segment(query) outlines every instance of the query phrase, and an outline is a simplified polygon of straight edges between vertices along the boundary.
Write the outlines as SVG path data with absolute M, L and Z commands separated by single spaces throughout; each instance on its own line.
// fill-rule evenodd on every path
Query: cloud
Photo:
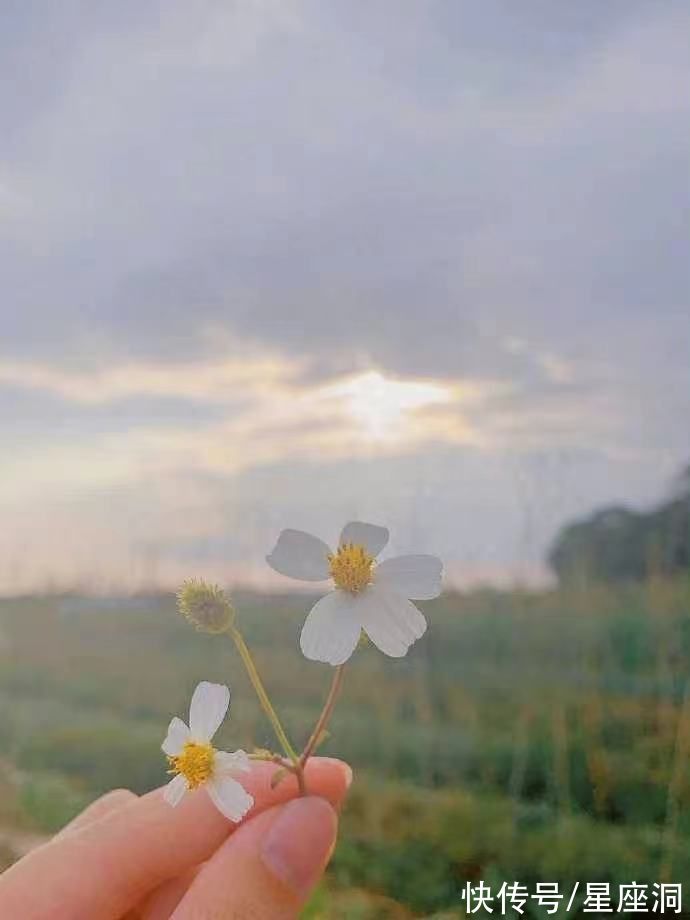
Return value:
M 688 143 L 681 126 L 689 102 L 676 89 L 687 62 L 684 39 L 687 10 L 675 2 L 652 10 L 646 4 L 579 4 L 576 14 L 528 4 L 517 18 L 503 6 L 436 2 L 421 10 L 385 4 L 363 24 L 355 8 L 344 14 L 316 3 L 168 4 L 157 20 L 146 6 L 125 5 L 120 16 L 89 14 L 79 28 L 89 41 L 58 40 L 69 68 L 49 59 L 44 78 L 58 73 L 56 85 L 38 112 L 10 106 L 20 127 L 8 147 L 8 169 L 21 170 L 36 198 L 31 239 L 7 267 L 9 297 L 18 307 L 3 338 L 5 349 L 34 347 L 81 351 L 95 342 L 97 347 L 175 357 L 196 346 L 204 354 L 214 329 L 337 361 L 365 358 L 393 372 L 458 377 L 490 364 L 492 376 L 514 372 L 497 342 L 506 335 L 552 338 L 556 321 L 575 348 L 606 352 L 625 324 L 642 324 L 656 347 L 648 297 L 664 315 L 677 303 L 685 284 L 677 214 Z M 24 23 L 36 46 L 54 24 Z M 597 322 L 597 340 L 585 339 L 582 316 Z M 412 66 L 414 48 L 428 66 Z
M 0 384 L 16 388 L 41 390 L 71 402 L 96 405 L 138 397 L 175 397 L 212 403 L 216 402 L 230 404 L 241 401 L 245 392 L 270 391 L 281 385 L 286 385 L 303 371 L 299 363 L 264 354 L 217 362 L 174 363 L 158 364 L 138 362 L 98 366 L 83 370 L 35 362 L 0 361 Z
M 49 397 L 91 410 L 107 408 L 111 402 L 136 403 L 136 398 L 167 398 L 175 402 L 190 401 L 190 413 L 196 414 L 196 406 L 222 405 L 224 413 L 192 426 L 188 419 L 174 425 L 153 415 L 120 426 L 122 430 L 114 430 L 112 416 L 101 435 L 73 440 L 50 433 L 43 450 L 36 451 L 35 437 L 3 460 L 6 498 L 16 502 L 40 490 L 73 487 L 83 491 L 102 489 L 144 476 L 154 478 L 198 472 L 231 475 L 255 466 L 300 459 L 327 462 L 348 457 L 403 453 L 430 442 L 465 444 L 482 443 L 481 431 L 470 422 L 469 414 L 488 400 L 495 388 L 489 380 L 470 383 L 393 379 L 374 371 L 321 382 L 300 378 L 301 366 L 293 360 L 245 357 L 216 364 L 189 364 L 166 366 L 135 364 L 80 372 L 43 364 L 0 363 L 0 386 L 44 391 Z
M 424 526 L 468 551 L 461 520 L 483 548 L 472 565 L 532 564 L 564 516 L 604 497 L 607 484 L 640 501 L 651 496 L 652 484 L 690 453 L 684 419 L 690 410 L 687 293 L 687 93 L 689 15 L 686 3 L 619 0 L 553 4 L 433 0 L 429 3 L 323 4 L 313 0 L 173 1 L 164 5 L 126 1 L 116 4 L 16 5 L 4 16 L 0 45 L 0 276 L 0 417 L 12 448 L 2 457 L 2 491 L 24 540 L 52 544 L 64 570 L 70 560 L 40 527 L 39 501 L 83 544 L 127 564 L 136 545 L 183 541 L 184 520 L 213 518 L 217 542 L 240 559 L 248 543 L 224 543 L 213 501 L 252 511 L 241 493 L 295 514 L 317 478 L 324 510 L 312 523 L 347 512 L 376 480 L 386 497 L 370 511 L 395 515 L 394 504 L 415 505 L 415 490 L 459 490 Z M 520 547 L 521 513 L 511 502 L 514 471 L 541 487 L 573 491 L 534 525 L 533 550 Z M 111 535 L 96 511 L 100 499 L 116 518 Z M 147 520 L 145 537 L 130 536 L 139 507 Z M 272 521 L 256 512 L 258 541 Z M 464 492 L 454 481 L 460 474 L 473 482 Z

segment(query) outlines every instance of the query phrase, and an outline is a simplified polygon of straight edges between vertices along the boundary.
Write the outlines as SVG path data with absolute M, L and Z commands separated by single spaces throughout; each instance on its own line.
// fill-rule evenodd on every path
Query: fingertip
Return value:
M 323 757 L 314 757 L 308 762 L 305 772 L 305 779 L 308 793 L 321 796 L 337 807 L 342 804 L 352 783 L 353 775 L 351 768 L 346 762 L 335 758 Z
M 307 795 L 279 803 L 243 823 L 214 854 L 197 875 L 172 916 L 177 920 L 195 920 L 200 917 L 269 917 L 273 920 L 295 920 L 323 873 L 335 847 L 338 824 L 337 814 L 332 804 L 319 796 Z
M 335 809 L 341 806 L 352 780 L 352 771 L 346 763 L 337 759 L 324 757 L 314 757 L 309 760 L 305 768 L 305 783 L 308 794 L 325 798 Z M 242 783 L 255 800 L 255 804 L 248 817 L 254 815 L 268 807 L 298 796 L 299 792 L 296 776 L 289 774 L 284 775 L 277 784 L 273 783 L 276 774 L 281 768 L 271 762 L 253 762 L 251 773 L 242 778 Z
M 325 757 L 317 757 L 311 759 L 310 763 L 322 765 L 324 769 L 337 771 L 341 777 L 346 792 L 352 784 L 353 776 L 353 772 L 348 763 L 337 758 Z
M 270 874 L 300 899 L 304 899 L 315 885 L 332 855 L 335 845 L 338 823 L 337 815 L 329 802 L 320 797 L 309 796 L 300 798 L 281 806 L 260 847 L 260 858 Z

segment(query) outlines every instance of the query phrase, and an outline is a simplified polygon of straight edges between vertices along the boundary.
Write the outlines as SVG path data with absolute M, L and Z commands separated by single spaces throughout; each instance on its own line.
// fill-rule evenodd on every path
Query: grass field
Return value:
M 309 910 L 313 918 L 462 917 L 464 882 L 482 880 L 497 891 L 503 881 L 524 883 L 532 891 L 537 882 L 609 881 L 613 884 L 690 880 L 690 583 L 659 580 L 631 588 L 592 587 L 539 594 L 485 592 L 447 596 L 424 606 L 432 628 L 404 660 L 392 661 L 365 647 L 347 669 L 344 690 L 324 750 L 345 757 L 355 766 L 356 779 L 343 820 L 342 836 L 328 879 Z M 116 785 L 142 792 L 165 781 L 165 764 L 158 746 L 169 717 L 185 711 L 191 690 L 200 678 L 228 682 L 235 693 L 230 719 L 220 739 L 230 747 L 276 746 L 230 641 L 196 634 L 177 614 L 170 596 L 114 602 L 63 597 L 0 602 L 0 827 L 20 835 L 54 830 L 94 796 Z M 296 641 L 308 599 L 237 596 L 241 624 L 275 703 L 291 733 L 301 741 L 319 711 L 331 670 L 302 660 Z M 0 842 L 0 859 L 10 862 L 12 845 Z M 547 916 L 530 901 L 523 916 Z

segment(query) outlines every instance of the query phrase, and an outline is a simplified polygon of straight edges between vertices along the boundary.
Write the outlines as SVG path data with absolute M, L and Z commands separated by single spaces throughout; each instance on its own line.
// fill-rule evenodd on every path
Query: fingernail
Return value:
M 343 763 L 343 772 L 345 776 L 346 789 L 349 789 L 352 783 L 353 777 L 353 772 L 351 768 L 347 763 Z
M 344 778 L 346 790 L 350 788 L 353 778 L 353 772 L 349 765 L 345 762 L 335 758 L 326 757 L 322 757 L 319 759 L 326 763 L 327 763 L 337 766 Z
M 317 882 L 330 857 L 335 844 L 337 825 L 337 819 L 333 808 L 323 799 L 315 797 L 303 797 L 294 800 L 281 807 L 280 813 L 272 825 L 261 848 L 261 857 L 268 870 L 300 897 L 305 896 Z

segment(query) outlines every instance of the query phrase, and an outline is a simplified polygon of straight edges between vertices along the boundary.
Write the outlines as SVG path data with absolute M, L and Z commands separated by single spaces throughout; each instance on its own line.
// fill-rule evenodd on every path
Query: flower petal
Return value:
M 185 743 L 190 739 L 190 731 L 186 724 L 178 717 L 174 717 L 171 721 L 169 725 L 166 737 L 162 745 L 162 749 L 165 754 L 169 756 L 175 756 L 181 753 Z
M 355 521 L 347 524 L 342 531 L 340 538 L 340 545 L 347 543 L 352 543 L 364 546 L 371 555 L 375 557 L 382 551 L 388 542 L 389 536 L 389 532 L 387 528 L 380 526 L 362 522 Z
M 291 578 L 308 581 L 321 581 L 329 578 L 329 568 L 328 557 L 331 550 L 325 542 L 314 536 L 298 530 L 286 529 L 281 532 L 275 547 L 270 555 L 266 557 L 268 564 L 276 571 Z
M 190 732 L 194 739 L 203 742 L 210 742 L 223 720 L 229 707 L 230 693 L 228 686 L 206 682 L 200 682 L 195 690 L 190 705 Z
M 217 775 L 228 775 L 239 772 L 251 772 L 251 762 L 245 751 L 240 750 L 231 753 L 222 751 L 215 751 L 215 771 Z
M 165 801 L 173 807 L 177 806 L 184 796 L 187 790 L 187 784 L 184 776 L 178 773 L 166 786 L 163 795 Z
M 388 559 L 379 564 L 375 569 L 374 578 L 376 583 L 391 589 L 403 597 L 421 600 L 436 598 L 441 592 L 441 579 L 443 567 L 442 561 L 438 557 L 431 555 L 406 555 Z
M 361 633 L 361 624 L 355 612 L 355 601 L 345 592 L 338 589 L 322 597 L 314 606 L 307 617 L 301 632 L 300 643 L 304 655 L 309 659 L 328 663 L 335 666 L 343 663 L 350 657 L 356 646 Z
M 206 785 L 209 795 L 218 809 L 225 817 L 234 822 L 240 821 L 254 804 L 254 799 L 243 787 L 239 782 L 227 776 L 220 776 L 211 778 Z
M 384 653 L 393 657 L 403 657 L 409 648 L 425 632 L 427 624 L 423 615 L 409 600 L 382 586 L 373 585 L 360 595 L 358 602 L 360 620 L 365 631 L 373 643 Z

